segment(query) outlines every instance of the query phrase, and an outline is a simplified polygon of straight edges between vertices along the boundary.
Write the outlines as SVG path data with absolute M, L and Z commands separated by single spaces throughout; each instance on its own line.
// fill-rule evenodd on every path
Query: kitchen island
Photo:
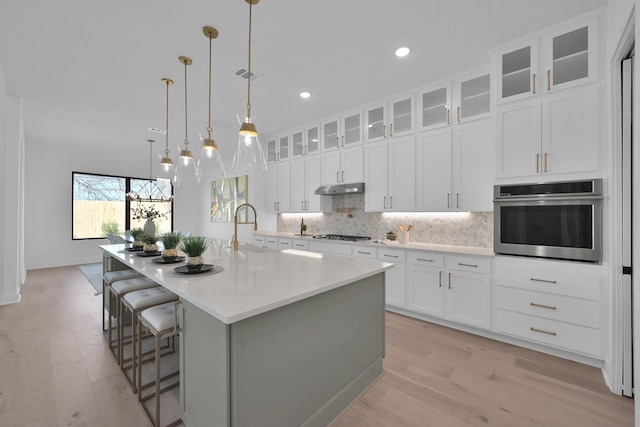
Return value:
M 126 251 L 124 245 L 101 245 L 105 257 L 105 266 L 133 268 L 178 295 L 181 301 L 180 368 L 182 418 L 186 426 L 326 426 L 334 419 L 381 374 L 384 345 L 385 270 L 393 264 L 308 252 L 288 250 L 278 252 L 247 245 L 234 252 L 229 241 L 214 241 L 204 260 L 216 266 L 212 271 L 198 274 L 181 274 L 174 271 L 175 265 L 157 264 L 150 258 Z

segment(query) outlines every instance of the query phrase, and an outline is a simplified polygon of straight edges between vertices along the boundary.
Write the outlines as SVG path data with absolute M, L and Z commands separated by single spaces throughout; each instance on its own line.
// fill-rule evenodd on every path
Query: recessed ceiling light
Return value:
M 310 92 L 304 91 L 299 93 L 301 98 L 306 99 L 310 97 L 311 96 Z
M 395 55 L 399 57 L 404 57 L 408 55 L 410 51 L 411 50 L 407 47 L 400 47 L 395 51 Z

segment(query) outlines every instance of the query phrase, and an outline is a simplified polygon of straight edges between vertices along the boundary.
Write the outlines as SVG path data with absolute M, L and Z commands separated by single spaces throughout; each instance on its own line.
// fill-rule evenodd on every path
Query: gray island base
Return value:
M 189 427 L 238 426 L 284 427 L 289 426 L 327 426 L 382 373 L 385 341 L 384 336 L 384 272 L 231 324 L 224 323 L 183 299 L 181 307 L 182 332 L 180 336 L 181 366 L 181 401 L 183 422 Z

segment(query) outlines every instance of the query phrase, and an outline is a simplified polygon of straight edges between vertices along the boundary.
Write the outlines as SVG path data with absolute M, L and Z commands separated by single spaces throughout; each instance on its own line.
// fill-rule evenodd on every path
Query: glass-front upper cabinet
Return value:
M 282 136 L 278 138 L 278 149 L 279 151 L 277 156 L 277 160 L 280 161 L 288 160 L 290 157 L 290 137 L 288 134 Z
M 306 130 L 306 136 L 305 147 L 306 155 L 310 155 L 315 154 L 320 152 L 320 127 L 316 125 L 317 126 L 308 127 Z
M 305 150 L 304 137 L 304 130 L 297 130 L 292 133 L 291 137 L 292 153 L 292 158 L 297 158 L 302 156 L 306 154 Z
M 479 76 L 461 80 L 456 87 L 459 93 L 458 104 L 456 111 L 456 118 L 457 122 L 462 122 L 472 118 L 478 118 L 491 113 L 491 75 L 488 73 Z
M 322 150 L 327 151 L 336 150 L 345 147 L 358 145 L 362 143 L 362 114 L 361 109 L 353 112 L 347 112 L 338 118 L 332 119 L 323 123 L 322 128 L 323 133 L 322 138 Z
M 397 98 L 375 104 L 370 107 L 365 109 L 365 142 L 374 142 L 393 137 L 413 133 L 414 131 L 414 116 L 415 104 L 413 95 L 404 95 Z
M 447 83 L 424 88 L 418 92 L 417 99 L 417 127 L 419 131 L 428 130 L 450 125 L 451 123 L 451 94 L 450 85 Z
M 267 140 L 267 162 L 270 163 L 275 163 L 277 160 L 277 152 L 278 154 L 277 145 L 277 139 L 269 139 L 271 140 Z
M 577 21 L 572 25 L 541 33 L 539 37 L 498 48 L 494 53 L 497 84 L 497 102 L 512 101 L 562 88 L 591 82 L 595 80 L 597 73 L 598 37 L 598 16 Z

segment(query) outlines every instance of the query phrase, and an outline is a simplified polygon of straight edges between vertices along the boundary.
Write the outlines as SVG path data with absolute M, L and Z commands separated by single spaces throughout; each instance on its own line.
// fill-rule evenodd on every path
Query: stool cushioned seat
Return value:
M 124 280 L 133 278 L 138 277 L 142 277 L 142 274 L 137 272 L 133 270 L 120 270 L 116 271 L 112 271 L 108 272 L 103 275 L 103 279 L 108 286 L 120 280 Z
M 128 293 L 145 289 L 152 287 L 158 287 L 159 285 L 150 279 L 143 276 L 134 278 L 118 281 L 112 284 L 111 287 L 112 293 L 117 296 L 121 296 Z

